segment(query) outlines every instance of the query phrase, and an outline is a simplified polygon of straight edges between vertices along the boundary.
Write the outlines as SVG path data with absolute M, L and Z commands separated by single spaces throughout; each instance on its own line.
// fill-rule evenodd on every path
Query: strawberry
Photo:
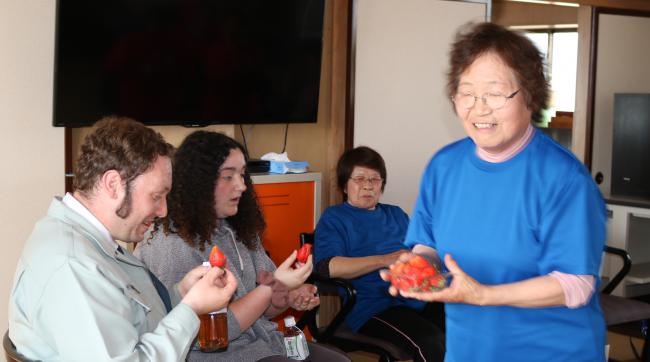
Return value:
M 440 288 L 440 289 L 445 287 L 446 281 L 444 277 L 440 274 L 437 275 L 429 279 L 429 281 L 432 287 L 436 288 Z
M 444 276 L 440 274 L 436 267 L 432 265 L 422 256 L 416 255 L 408 261 L 406 263 L 399 261 L 390 266 L 390 279 L 391 285 L 400 290 L 416 292 L 422 292 L 433 291 L 443 289 L 446 285 L 446 280 Z
M 306 243 L 298 250 L 297 257 L 297 261 L 301 263 L 306 263 L 310 254 L 311 254 L 312 244 Z
M 398 289 L 401 290 L 409 290 L 410 288 L 410 286 L 408 282 L 404 279 L 396 279 L 393 285 L 394 286 Z
M 416 269 L 411 266 L 411 265 L 407 263 L 402 268 L 401 273 L 405 275 L 411 275 L 415 273 Z
M 209 256 L 209 261 L 211 266 L 213 267 L 217 267 L 224 268 L 226 264 L 226 258 L 222 251 L 215 245 L 212 249 Z
M 430 277 L 436 274 L 436 270 L 432 267 L 428 267 L 421 270 L 420 273 L 423 277 Z
M 408 263 L 412 266 L 419 269 L 423 269 L 428 267 L 430 266 L 427 260 L 423 257 L 419 255 L 416 255 L 410 259 Z

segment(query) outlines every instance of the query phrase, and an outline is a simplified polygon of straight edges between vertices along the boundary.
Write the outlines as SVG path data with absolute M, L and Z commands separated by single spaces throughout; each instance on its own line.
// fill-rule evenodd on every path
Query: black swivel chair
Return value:
M 609 246 L 605 246 L 604 251 L 607 254 L 611 254 L 621 258 L 623 262 L 623 266 L 601 290 L 600 300 L 606 323 L 608 329 L 618 333 L 639 335 L 639 330 L 644 339 L 644 344 L 640 358 L 644 362 L 650 362 L 650 334 L 647 330 L 647 326 L 650 319 L 650 304 L 637 300 L 611 295 L 612 292 L 625 277 L 631 267 L 631 257 L 625 250 Z M 634 328 L 630 329 L 622 326 L 628 326 L 632 324 Z
M 9 362 L 36 362 L 27 358 L 21 354 L 17 352 L 16 348 L 10 339 L 7 331 L 6 331 L 3 338 L 3 346 L 5 353 L 6 361 Z
M 398 347 L 386 340 L 379 339 L 356 333 L 349 329 L 344 322 L 347 315 L 352 309 L 356 300 L 356 290 L 348 280 L 337 278 L 325 278 L 313 272 L 309 281 L 317 285 L 320 295 L 334 295 L 341 298 L 341 308 L 328 325 L 319 327 L 317 320 L 318 307 L 303 314 L 298 323 L 300 328 L 308 327 L 313 337 L 319 342 L 333 345 L 346 352 L 363 351 L 379 355 L 379 362 L 389 362 L 401 360 L 410 360 L 414 358 L 411 353 Z M 301 233 L 300 238 L 301 246 L 305 243 L 313 244 L 313 233 Z M 339 290 L 344 291 L 344 298 L 339 294 Z

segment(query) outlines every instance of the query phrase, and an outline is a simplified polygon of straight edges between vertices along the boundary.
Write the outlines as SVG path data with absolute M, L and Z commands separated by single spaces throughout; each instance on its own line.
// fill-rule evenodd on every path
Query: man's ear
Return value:
M 100 189 L 104 191 L 110 198 L 116 199 L 120 197 L 124 192 L 124 187 L 122 179 L 118 171 L 114 170 L 108 170 L 100 177 L 99 183 Z

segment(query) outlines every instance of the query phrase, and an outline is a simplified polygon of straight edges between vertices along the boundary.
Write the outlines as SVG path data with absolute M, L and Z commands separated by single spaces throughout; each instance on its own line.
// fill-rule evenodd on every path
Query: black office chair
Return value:
M 5 353 L 6 361 L 9 362 L 35 362 L 35 361 L 27 358 L 21 354 L 17 352 L 16 348 L 10 339 L 7 331 L 6 331 L 3 338 L 3 346 Z
M 625 277 L 631 267 L 631 257 L 625 250 L 605 245 L 604 252 L 620 257 L 623 262 L 623 266 L 603 288 L 601 291 L 600 300 L 606 323 L 608 329 L 615 332 L 636 336 L 640 335 L 644 337 L 644 344 L 640 358 L 642 362 L 650 362 L 650 334 L 647 330 L 648 323 L 650 320 L 650 304 L 637 300 L 611 295 L 612 292 Z M 633 328 L 628 328 L 631 324 Z
M 379 355 L 379 362 L 388 362 L 414 359 L 410 352 L 398 347 L 386 340 L 376 338 L 353 332 L 344 322 L 347 315 L 352 309 L 356 300 L 356 290 L 348 280 L 337 278 L 325 278 L 313 272 L 309 281 L 317 285 L 320 295 L 335 295 L 341 299 L 341 308 L 331 321 L 325 326 L 318 326 L 317 315 L 318 308 L 305 312 L 298 323 L 300 328 L 308 327 L 313 337 L 319 342 L 333 345 L 346 352 L 363 351 Z M 301 233 L 300 238 L 301 246 L 305 243 L 313 244 L 313 233 Z M 343 298 L 339 293 L 339 289 L 344 292 Z

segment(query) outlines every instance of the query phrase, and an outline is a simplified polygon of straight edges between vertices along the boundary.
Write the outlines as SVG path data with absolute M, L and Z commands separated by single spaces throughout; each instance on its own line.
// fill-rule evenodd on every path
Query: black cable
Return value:
M 633 343 L 632 337 L 629 337 L 629 343 L 633 353 L 636 359 L 637 360 L 641 361 L 641 357 Z
M 247 143 L 243 128 L 242 124 L 239 124 L 240 130 L 242 134 L 244 150 L 246 154 L 250 157 L 250 155 L 247 148 Z
M 284 143 L 283 146 L 281 153 L 284 153 L 286 149 L 287 142 L 287 138 L 288 132 L 289 123 L 287 123 L 285 127 Z

